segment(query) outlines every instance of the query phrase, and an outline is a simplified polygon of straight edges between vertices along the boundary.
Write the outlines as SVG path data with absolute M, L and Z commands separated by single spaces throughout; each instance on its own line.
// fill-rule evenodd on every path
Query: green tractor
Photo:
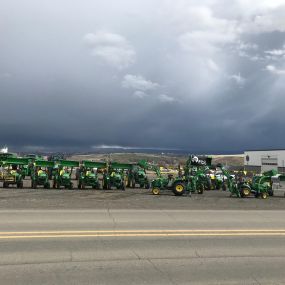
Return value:
M 266 176 L 262 179 L 257 179 L 252 184 L 240 178 L 237 182 L 230 174 L 223 166 L 219 164 L 218 167 L 220 167 L 223 173 L 227 178 L 226 183 L 227 181 L 227 187 L 230 192 L 232 197 L 234 195 L 239 198 L 244 198 L 252 196 L 257 197 L 255 198 L 261 197 L 262 199 L 266 199 L 269 195 L 269 190 L 270 188 L 268 183 L 271 181 L 271 177 Z
M 172 189 L 171 189 L 176 196 L 181 196 L 187 193 L 191 196 L 192 192 L 193 193 L 203 194 L 204 190 L 210 188 L 210 183 L 208 175 L 209 167 L 211 164 L 212 158 L 207 156 L 202 156 L 190 155 L 188 159 L 184 168 L 184 175 L 176 177 L 173 182 Z
M 253 176 L 251 183 L 249 183 L 249 187 L 251 188 L 251 192 L 255 193 L 259 193 L 266 192 L 269 196 L 273 196 L 274 194 L 274 192 L 272 186 L 272 177 L 277 176 L 279 175 L 280 176 L 277 171 L 275 170 L 272 170 L 264 172 L 263 171 L 262 175 L 257 175 Z
M 35 189 L 39 186 L 43 186 L 45 189 L 49 189 L 50 188 L 49 175 L 49 168 L 54 166 L 54 163 L 51 161 L 40 160 L 36 160 L 34 163 L 34 166 L 31 173 L 31 187 Z
M 72 178 L 73 168 L 78 167 L 79 167 L 79 162 L 77 161 L 61 160 L 56 163 L 54 169 L 53 188 L 55 188 L 59 189 L 63 187 L 67 189 L 73 189 L 73 185 Z
M 146 173 L 147 166 L 147 162 L 143 160 L 142 160 L 137 164 L 133 164 L 131 168 L 128 172 L 128 182 L 127 187 L 135 188 L 137 184 L 141 188 L 149 189 L 150 187 L 150 183 Z
M 103 189 L 105 190 L 109 190 L 113 188 L 113 187 L 117 189 L 125 190 L 125 189 L 127 182 L 127 177 L 125 171 L 129 171 L 132 167 L 132 164 L 122 163 L 112 162 L 110 163 L 109 163 L 104 171 L 103 176 Z
M 199 157 L 191 155 L 186 162 L 184 169 L 184 175 L 181 174 L 174 178 L 173 175 L 168 175 L 168 177 L 163 177 L 158 173 L 158 178 L 152 181 L 152 194 L 156 195 L 160 194 L 160 191 L 166 189 L 170 190 L 177 196 L 181 196 L 187 193 L 190 195 L 196 192 L 201 195 L 209 186 L 209 179 L 207 175 L 212 158 L 208 157 Z
M 152 179 L 151 183 L 145 181 L 143 182 L 147 184 L 145 185 L 149 188 L 148 186 L 151 186 L 152 190 L 152 193 L 155 195 L 159 195 L 160 193 L 160 189 L 167 189 L 172 183 L 173 175 L 170 174 L 166 177 L 162 176 L 159 166 L 158 166 L 151 164 L 144 160 L 142 160 L 138 162 L 138 166 L 142 169 L 144 170 L 144 174 L 146 170 L 147 170 L 155 172 L 155 173 L 157 177 L 153 180 Z
M 84 161 L 83 160 L 80 166 L 78 174 L 78 188 L 81 189 L 85 189 L 85 187 L 91 187 L 94 189 L 100 189 L 100 185 L 98 177 L 97 170 L 101 168 L 106 168 L 106 163 L 102 162 Z M 96 171 L 93 169 L 97 169 Z
M 23 188 L 23 167 L 29 164 L 28 159 L 22 158 L 13 157 L 9 157 L 4 160 L 0 162 L 1 166 L 0 177 L 0 181 L 4 182 L 3 183 L 3 188 L 8 188 L 10 184 L 11 185 L 16 185 L 18 189 L 19 188 Z

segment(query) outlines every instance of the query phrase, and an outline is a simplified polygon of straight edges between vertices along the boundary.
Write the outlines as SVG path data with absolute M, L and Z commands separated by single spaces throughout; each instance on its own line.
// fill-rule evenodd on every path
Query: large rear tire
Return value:
M 186 188 L 184 183 L 180 182 L 176 182 L 175 184 L 174 182 L 173 189 L 173 193 L 177 196 L 182 196 L 185 192 Z
M 241 197 L 245 197 L 245 198 L 250 196 L 251 192 L 250 188 L 246 187 L 244 187 L 244 186 L 240 188 L 240 191 Z
M 264 192 L 260 194 L 260 197 L 263 199 L 267 199 L 268 195 L 267 192 Z

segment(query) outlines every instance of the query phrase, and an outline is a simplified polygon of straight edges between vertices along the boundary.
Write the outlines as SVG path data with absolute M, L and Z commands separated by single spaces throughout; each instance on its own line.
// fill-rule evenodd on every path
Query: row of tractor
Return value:
M 233 175 L 222 165 L 212 165 L 212 158 L 207 156 L 200 156 L 190 155 L 183 167 L 179 167 L 177 175 L 171 174 L 166 175 L 161 173 L 160 167 L 141 159 L 138 163 L 122 163 L 110 161 L 77 161 L 67 160 L 60 156 L 54 156 L 46 160 L 42 156 L 30 155 L 23 157 L 18 157 L 12 154 L 0 154 L 0 179 L 3 183 L 4 189 L 11 185 L 15 187 L 22 188 L 24 179 L 30 177 L 32 189 L 40 186 L 47 189 L 52 188 L 58 189 L 62 188 L 71 189 L 75 188 L 74 180 L 77 180 L 77 186 L 80 190 L 88 188 L 109 190 L 114 188 L 123 190 L 127 187 L 132 188 L 136 187 L 150 189 L 154 195 L 158 195 L 162 192 L 171 190 L 177 196 L 187 195 L 191 196 L 192 193 L 203 194 L 205 190 L 220 189 L 229 191 L 231 195 L 241 198 L 252 196 L 264 198 L 274 195 L 274 181 L 279 183 L 285 181 L 285 175 L 278 174 L 275 170 L 266 172 L 261 175 L 256 175 L 251 179 L 244 177 L 238 177 Z M 152 175 L 152 179 L 148 178 Z
M 41 157 L 36 157 L 32 159 L 29 157 L 18 157 L 4 154 L 6 155 L 0 155 L 0 179 L 3 183 L 4 189 L 11 185 L 18 188 L 23 188 L 23 180 L 29 176 L 31 181 L 31 187 L 36 189 L 39 185 L 46 189 L 53 188 L 63 188 L 70 189 L 74 188 L 74 184 L 73 179 L 78 180 L 77 184 L 79 189 L 84 189 L 90 187 L 94 189 L 100 189 L 101 185 L 100 180 L 102 180 L 102 188 L 106 190 L 114 188 L 123 190 L 127 187 L 138 187 L 150 188 L 150 183 L 146 174 L 145 170 L 140 167 L 139 164 L 133 164 L 113 162 L 106 162 L 84 161 L 81 162 L 61 159 L 55 159 L 45 160 Z M 98 178 L 100 174 L 101 179 Z

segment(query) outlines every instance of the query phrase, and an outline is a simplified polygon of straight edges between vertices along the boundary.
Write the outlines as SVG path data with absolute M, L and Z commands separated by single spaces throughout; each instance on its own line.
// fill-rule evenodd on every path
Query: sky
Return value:
M 146 148 L 189 150 L 196 152 L 238 152 L 248 149 L 273 148 L 284 148 L 285 136 L 284 124 L 285 88 L 285 0 L 202 0 L 198 1 L 186 0 L 107 0 L 103 1 L 95 0 L 74 1 L 64 0 L 0 0 L 0 146 L 5 145 L 19 150 L 38 151 L 49 149 L 78 149 L 87 151 L 110 147 L 127 149 Z

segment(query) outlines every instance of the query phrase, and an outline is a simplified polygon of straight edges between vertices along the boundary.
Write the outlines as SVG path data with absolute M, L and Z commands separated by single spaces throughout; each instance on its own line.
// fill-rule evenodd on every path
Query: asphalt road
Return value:
M 285 234 L 284 211 L 206 210 L 165 210 L 137 209 L 131 210 L 103 209 L 27 210 L 2 210 L 0 212 L 0 247 L 1 251 L 0 268 L 1 284 L 152 284 L 284 284 L 285 276 Z

